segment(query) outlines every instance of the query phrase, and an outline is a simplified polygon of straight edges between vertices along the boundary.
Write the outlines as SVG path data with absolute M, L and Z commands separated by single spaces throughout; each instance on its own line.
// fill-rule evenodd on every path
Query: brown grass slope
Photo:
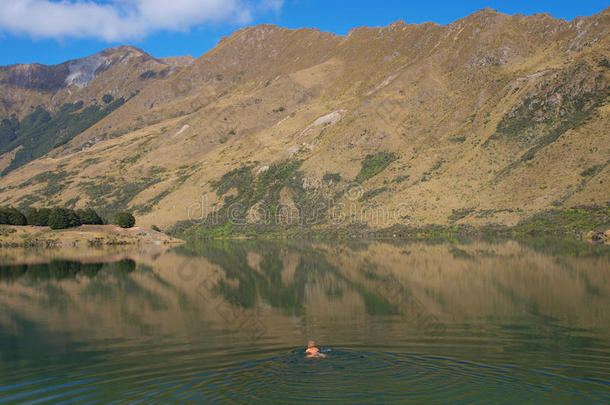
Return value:
M 246 165 L 258 169 L 286 159 L 302 159 L 302 188 L 311 191 L 321 187 L 330 192 L 337 203 L 349 203 L 370 226 L 387 226 L 404 219 L 413 224 L 462 222 L 512 224 L 533 213 L 550 207 L 610 203 L 610 128 L 608 103 L 610 74 L 610 8 L 595 16 L 564 21 L 545 14 L 509 16 L 485 9 L 446 26 L 397 22 L 383 28 L 356 28 L 344 37 L 311 29 L 292 30 L 266 25 L 239 30 L 195 61 L 168 63 L 126 48 L 137 55 L 115 64 L 81 88 L 63 88 L 54 92 L 6 85 L 6 69 L 0 71 L 0 85 L 12 98 L 3 97 L 4 113 L 22 113 L 37 102 L 56 106 L 67 100 L 89 101 L 106 93 L 140 92 L 120 108 L 64 146 L 0 179 L 0 205 L 39 205 L 62 203 L 78 207 L 89 205 L 104 209 L 135 208 L 139 223 L 165 227 L 190 216 L 202 202 L 212 210 L 224 204 L 210 186 L 228 171 Z M 348 199 L 340 192 L 359 174 L 364 156 L 380 152 L 393 152 L 398 158 L 376 175 L 362 182 L 362 198 Z M 400 209 L 401 219 L 391 215 L 381 223 L 368 214 L 381 208 L 387 212 Z M 342 180 L 324 185 L 322 179 L 326 173 L 339 173 Z M 282 202 L 290 203 L 294 196 L 287 188 L 281 194 Z M 149 70 L 157 73 L 144 80 L 141 75 Z

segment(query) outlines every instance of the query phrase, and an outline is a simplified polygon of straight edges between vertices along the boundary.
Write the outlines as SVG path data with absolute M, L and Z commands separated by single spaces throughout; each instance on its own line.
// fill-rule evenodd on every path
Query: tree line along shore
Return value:
M 75 210 L 61 207 L 45 208 L 29 208 L 24 212 L 12 207 L 0 207 L 0 225 L 4 225 L 25 226 L 29 225 L 38 226 L 47 226 L 53 229 L 65 229 L 75 227 L 82 225 L 102 225 L 113 224 L 123 228 L 132 228 L 135 224 L 135 217 L 129 212 L 117 212 L 110 221 L 100 216 L 95 210 L 90 208 Z

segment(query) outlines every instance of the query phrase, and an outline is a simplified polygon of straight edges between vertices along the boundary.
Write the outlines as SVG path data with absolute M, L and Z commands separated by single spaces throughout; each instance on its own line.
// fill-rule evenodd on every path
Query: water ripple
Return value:
M 392 353 L 394 352 L 350 349 L 324 349 L 328 358 L 320 359 L 304 358 L 303 349 L 284 349 L 281 355 L 259 346 L 252 349 L 260 358 L 227 364 L 225 352 L 218 355 L 226 361 L 216 362 L 204 348 L 178 344 L 173 350 L 148 347 L 139 353 L 113 358 L 111 363 L 95 363 L 63 378 L 59 368 L 55 378 L 39 378 L 0 387 L 0 403 L 26 402 L 31 403 L 76 403 L 100 401 L 106 403 L 168 402 L 257 403 L 297 403 L 301 402 L 334 403 L 339 402 L 362 403 L 378 402 L 393 403 L 425 402 L 480 403 L 548 402 L 557 403 L 583 402 L 592 403 L 608 403 L 610 382 L 602 378 L 578 378 L 566 375 L 563 368 L 544 367 L 524 369 L 511 364 L 497 365 L 454 359 L 447 356 Z M 145 353 L 157 353 L 145 363 L 142 358 Z M 234 359 L 241 357 L 237 351 L 230 356 Z M 243 358 L 252 358 L 250 353 L 242 353 Z

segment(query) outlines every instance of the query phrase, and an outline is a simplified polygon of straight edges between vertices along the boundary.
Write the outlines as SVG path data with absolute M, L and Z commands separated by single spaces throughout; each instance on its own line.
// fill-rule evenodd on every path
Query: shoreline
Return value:
M 503 224 L 474 225 L 467 223 L 431 224 L 420 225 L 398 224 L 383 228 L 374 228 L 364 223 L 354 222 L 337 226 L 323 226 L 315 227 L 303 225 L 234 224 L 226 220 L 211 226 L 206 224 L 185 226 L 177 224 L 171 232 L 187 240 L 210 239 L 229 239 L 332 240 L 343 241 L 356 239 L 429 241 L 434 242 L 484 238 L 498 239 L 551 238 L 585 242 L 601 245 L 610 245 L 610 205 L 606 207 L 594 206 L 583 206 L 564 209 L 553 209 L 539 212 L 511 226 Z
M 123 245 L 160 245 L 185 243 L 184 241 L 160 232 L 140 227 L 123 228 L 113 225 L 82 225 L 73 228 L 54 230 L 47 226 L 37 226 L 27 225 L 23 226 L 3 225 L 0 228 L 0 248 L 22 248 L 26 247 L 39 248 L 93 247 L 98 246 Z

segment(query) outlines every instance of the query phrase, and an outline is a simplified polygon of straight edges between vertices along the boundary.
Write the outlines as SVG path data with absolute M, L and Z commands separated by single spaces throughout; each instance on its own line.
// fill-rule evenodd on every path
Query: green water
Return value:
M 606 252 L 576 256 L 539 251 L 510 241 L 495 244 L 480 242 L 463 245 L 445 245 L 368 243 L 340 245 L 293 243 L 215 242 L 185 245 L 171 250 L 151 252 L 87 252 L 82 262 L 56 254 L 52 260 L 31 260 L 45 255 L 30 252 L 21 258 L 0 253 L 0 403 L 464 403 L 610 403 L 610 258 Z M 315 339 L 327 358 L 307 360 L 302 354 L 308 339 Z

